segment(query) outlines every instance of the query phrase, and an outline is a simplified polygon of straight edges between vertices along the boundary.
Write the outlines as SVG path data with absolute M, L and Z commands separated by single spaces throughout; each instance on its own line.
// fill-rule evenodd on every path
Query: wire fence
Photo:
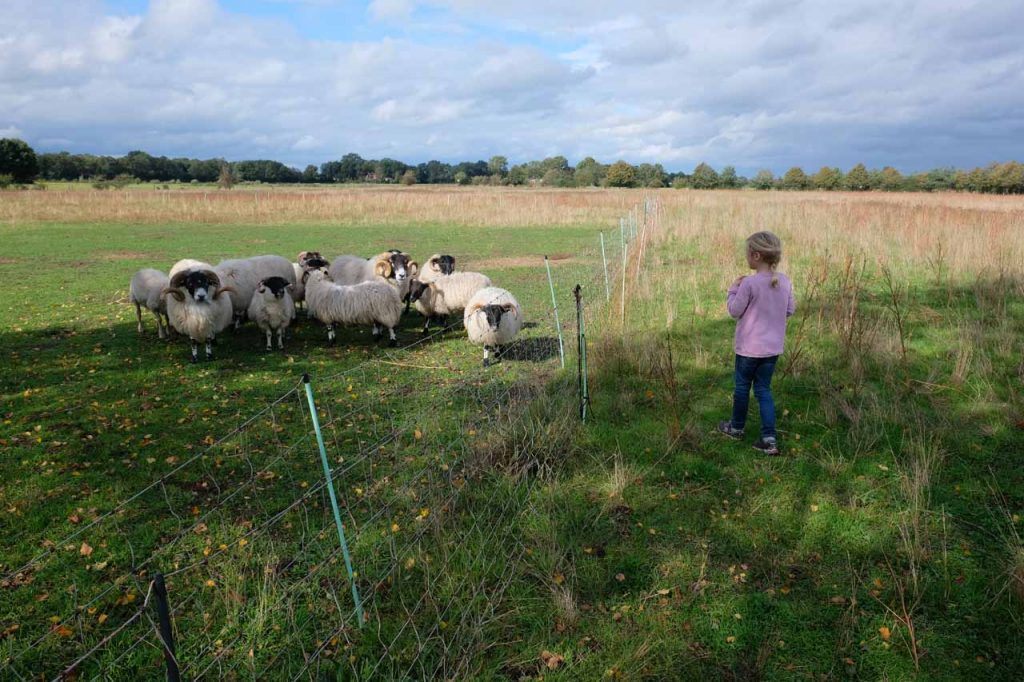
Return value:
M 308 389 L 299 381 L 258 412 L 197 452 L 167 458 L 173 468 L 129 497 L 70 528 L 61 519 L 46 528 L 14 530 L 10 552 L 0 581 L 0 613 L 19 613 L 18 623 L 0 623 L 0 678 L 10 680 L 152 678 L 175 669 L 182 679 L 229 678 L 320 679 L 343 668 L 359 679 L 450 678 L 470 675 L 507 611 L 505 596 L 527 554 L 521 524 L 535 509 L 536 486 L 548 465 L 539 455 L 550 432 L 517 417 L 543 398 L 552 382 L 575 383 L 584 401 L 586 385 L 580 327 L 596 329 L 626 307 L 626 280 L 638 272 L 646 233 L 656 226 L 661 208 L 647 199 L 615 225 L 570 255 L 509 273 L 505 287 L 517 293 L 528 324 L 503 351 L 498 367 L 481 369 L 482 351 L 454 332 L 439 330 L 347 370 L 312 376 Z M 165 606 L 171 629 L 161 634 L 159 608 Z M 578 285 L 582 299 L 578 317 L 573 291 Z

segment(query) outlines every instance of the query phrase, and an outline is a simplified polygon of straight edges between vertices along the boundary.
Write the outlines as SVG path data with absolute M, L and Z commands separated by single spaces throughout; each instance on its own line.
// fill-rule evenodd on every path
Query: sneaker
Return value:
M 718 424 L 717 429 L 719 432 L 729 437 L 737 440 L 742 438 L 744 434 L 743 429 L 735 429 L 730 421 L 723 421 Z
M 779 455 L 780 451 L 778 447 L 776 439 L 772 437 L 763 437 L 753 444 L 754 449 L 758 450 L 767 455 Z

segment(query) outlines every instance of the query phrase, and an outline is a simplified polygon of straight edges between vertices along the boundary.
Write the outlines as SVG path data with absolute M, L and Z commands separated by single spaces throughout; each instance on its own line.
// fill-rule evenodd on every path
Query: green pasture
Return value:
M 49 224 L 0 228 L 2 407 L 0 505 L 4 576 L 43 552 L 41 566 L 0 584 L 0 680 L 57 672 L 71 650 L 86 650 L 136 613 L 153 570 L 168 572 L 182 664 L 213 679 L 424 679 L 563 680 L 1020 679 L 1024 673 L 1024 553 L 1019 536 L 1024 503 L 1023 304 L 1018 283 L 975 275 L 938 281 L 926 270 L 901 269 L 892 288 L 875 262 L 868 262 L 853 289 L 833 268 L 816 288 L 798 277 L 798 307 L 774 384 L 784 456 L 768 459 L 750 448 L 758 426 L 755 402 L 744 443 L 719 439 L 713 426 L 731 407 L 732 323 L 722 310 L 721 276 L 702 244 L 678 240 L 650 247 L 640 284 L 631 284 L 624 328 L 619 326 L 617 300 L 606 310 L 596 236 L 604 226 L 490 229 L 419 223 L 398 227 Z M 124 296 L 137 267 L 168 268 L 179 257 L 220 258 L 307 250 L 368 255 L 393 246 L 415 254 L 454 253 L 464 269 L 481 269 L 518 296 L 534 326 L 523 331 L 523 352 L 484 372 L 480 352 L 455 331 L 402 351 L 373 347 L 367 330 L 348 330 L 330 347 L 320 325 L 301 319 L 281 352 L 263 352 L 263 337 L 250 325 L 219 340 L 214 361 L 190 365 L 184 340 L 157 341 L 150 318 L 141 338 Z M 569 287 L 583 281 L 590 303 L 591 420 L 584 428 L 575 422 L 575 354 L 561 374 L 542 254 L 552 254 L 562 322 L 573 344 Z M 302 394 L 295 390 L 303 371 L 311 372 L 333 466 L 370 627 L 358 629 Z M 155 638 L 123 653 L 150 624 L 129 627 L 83 667 L 84 678 L 140 679 L 161 674 Z M 53 545 L 145 489 L 124 511 L 63 545 Z M 399 344 L 415 342 L 420 321 L 414 312 L 404 324 Z M 157 558 L 127 578 L 125 572 L 151 554 Z M 806 274 L 814 253 L 794 263 Z M 698 274 L 679 277 L 679 262 Z

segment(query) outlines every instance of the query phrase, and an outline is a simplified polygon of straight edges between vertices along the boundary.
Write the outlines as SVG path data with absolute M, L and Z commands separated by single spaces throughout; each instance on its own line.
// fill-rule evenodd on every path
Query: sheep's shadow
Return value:
M 557 337 L 531 337 L 517 340 L 502 348 L 500 359 L 504 360 L 534 362 L 538 363 L 543 362 L 559 355 L 559 342 Z

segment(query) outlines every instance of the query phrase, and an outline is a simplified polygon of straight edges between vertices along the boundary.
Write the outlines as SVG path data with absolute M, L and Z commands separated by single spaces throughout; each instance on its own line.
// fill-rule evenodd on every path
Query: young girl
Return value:
M 753 447 L 769 455 L 779 455 L 775 422 L 775 410 L 771 387 L 771 381 L 777 359 L 783 352 L 786 322 L 796 309 L 790 279 L 775 271 L 782 257 L 782 243 L 772 232 L 762 231 L 749 236 L 746 241 L 746 256 L 749 267 L 756 271 L 754 275 L 738 277 L 728 290 L 727 308 L 731 316 L 738 320 L 735 335 L 735 387 L 732 418 L 719 424 L 717 429 L 726 435 L 738 439 L 743 437 L 748 409 L 751 384 L 759 406 L 761 421 L 761 437 Z

